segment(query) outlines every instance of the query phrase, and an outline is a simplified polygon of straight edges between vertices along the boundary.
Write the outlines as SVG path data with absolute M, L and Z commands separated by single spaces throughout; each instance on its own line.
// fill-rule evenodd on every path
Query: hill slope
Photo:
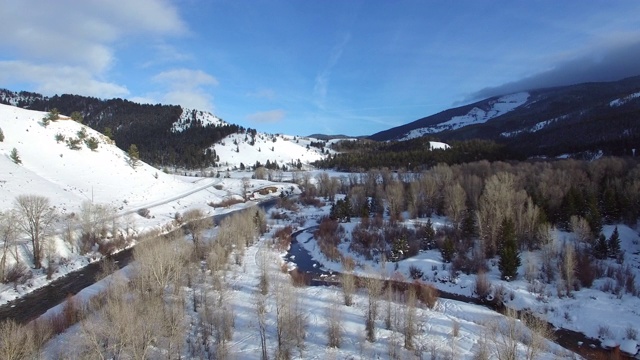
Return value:
M 0 127 L 4 134 L 4 141 L 0 142 L 0 211 L 13 207 L 13 202 L 16 196 L 22 194 L 34 194 L 48 197 L 53 205 L 62 213 L 76 212 L 83 201 L 92 201 L 96 203 L 108 204 L 122 211 L 130 210 L 142 207 L 197 190 L 212 183 L 214 179 L 207 179 L 200 183 L 194 183 L 194 179 L 185 179 L 164 173 L 140 161 L 134 168 L 130 164 L 127 154 L 112 144 L 109 139 L 97 132 L 72 120 L 64 120 L 52 121 L 46 128 L 41 121 L 46 113 L 38 111 L 27 110 L 0 104 Z M 78 138 L 78 134 L 84 131 L 87 138 L 95 138 L 98 143 L 97 149 L 93 152 L 83 142 L 77 150 L 73 150 L 67 145 L 66 140 Z M 206 201 L 217 201 L 228 195 L 226 191 L 210 190 L 208 199 L 204 198 L 199 202 L 206 207 Z M 15 147 L 21 160 L 21 164 L 15 164 L 9 156 Z M 64 137 L 65 141 L 57 141 L 56 137 Z
M 369 138 L 377 141 L 402 140 L 428 135 L 444 141 L 463 140 L 478 138 L 492 140 L 506 145 L 508 149 L 525 156 L 559 156 L 565 154 L 586 154 L 601 153 L 613 155 L 631 155 L 633 149 L 640 146 L 640 76 L 607 83 L 590 83 L 554 88 L 532 90 L 526 93 L 511 94 L 487 99 L 468 105 L 448 110 L 407 124 L 374 134 Z

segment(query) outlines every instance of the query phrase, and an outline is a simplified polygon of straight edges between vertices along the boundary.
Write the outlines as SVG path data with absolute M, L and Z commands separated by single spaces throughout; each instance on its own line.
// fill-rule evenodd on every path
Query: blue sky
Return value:
M 614 80 L 640 73 L 640 1 L 521 1 L 287 0 L 172 0 L 84 0 L 0 0 L 0 88 L 41 92 L 47 95 L 70 93 L 105 98 L 119 97 L 141 102 L 177 104 L 210 111 L 227 121 L 267 132 L 306 135 L 314 133 L 367 135 L 409 122 L 470 101 L 525 89 L 592 81 Z

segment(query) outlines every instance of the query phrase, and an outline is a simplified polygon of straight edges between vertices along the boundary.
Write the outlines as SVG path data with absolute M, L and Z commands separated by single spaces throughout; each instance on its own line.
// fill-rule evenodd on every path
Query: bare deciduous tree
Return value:
M 565 282 L 567 295 L 569 295 L 573 289 L 575 279 L 577 262 L 576 258 L 576 254 L 573 245 L 566 243 L 563 250 L 562 265 L 562 271 L 561 271 L 563 279 Z
M 138 275 L 137 279 L 142 288 L 150 290 L 156 294 L 160 293 L 172 282 L 179 278 L 181 273 L 183 263 L 186 256 L 185 252 L 185 248 L 180 241 L 169 241 L 160 238 L 153 242 L 145 242 L 138 245 L 134 251 L 134 257 L 136 261 L 136 266 L 138 270 Z
M 371 342 L 375 342 L 376 340 L 375 321 L 377 317 L 378 311 L 378 299 L 380 295 L 382 288 L 382 283 L 380 280 L 373 278 L 368 278 L 365 280 L 365 284 L 368 291 L 368 305 L 365 310 L 365 325 L 366 335 L 367 341 Z
M 327 337 L 328 341 L 327 346 L 331 348 L 340 348 L 342 341 L 343 334 L 342 325 L 342 313 L 337 303 L 337 300 L 333 300 L 327 309 Z
M 461 185 L 457 182 L 451 184 L 447 184 L 444 189 L 445 213 L 451 221 L 454 229 L 458 229 L 463 215 L 466 208 L 465 201 L 466 203 L 466 195 L 465 191 Z
M 20 229 L 30 238 L 32 247 L 34 266 L 37 270 L 43 267 L 41 263 L 44 249 L 44 243 L 47 237 L 53 229 L 54 222 L 56 217 L 56 212 L 50 205 L 49 199 L 45 197 L 36 195 L 19 195 L 16 199 L 15 204 L 18 215 L 17 219 L 17 223 Z
M 404 310 L 404 322 L 403 326 L 404 342 L 404 347 L 408 350 L 414 350 L 414 338 L 417 333 L 417 325 L 416 327 L 417 315 L 416 307 L 417 301 L 417 296 L 415 287 L 409 286 L 406 296 L 406 300 Z
M 12 210 L 5 212 L 0 212 L 0 241 L 2 241 L 0 259 L 0 281 L 5 281 L 5 273 L 8 255 L 12 254 L 16 262 L 20 261 L 17 252 L 17 246 L 16 239 L 17 241 L 18 231 L 16 219 L 16 213 Z

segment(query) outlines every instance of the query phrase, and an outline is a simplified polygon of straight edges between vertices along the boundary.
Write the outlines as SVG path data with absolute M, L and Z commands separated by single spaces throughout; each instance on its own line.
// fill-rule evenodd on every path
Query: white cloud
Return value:
M 0 61 L 0 82 L 5 83 L 13 81 L 32 83 L 36 86 L 35 91 L 49 95 L 67 93 L 105 98 L 122 97 L 129 93 L 128 88 L 109 82 L 97 80 L 90 72 L 83 68 L 74 66 L 65 66 L 33 64 L 27 62 L 17 61 Z
M 267 111 L 261 112 L 257 112 L 246 116 L 247 120 L 251 121 L 255 123 L 275 123 L 279 122 L 283 120 L 286 114 L 285 110 L 279 109 Z
M 190 108 L 214 112 L 214 109 L 212 97 L 207 89 L 209 87 L 218 85 L 217 79 L 201 70 L 194 70 L 181 68 L 165 71 L 153 76 L 152 81 L 160 84 L 165 87 L 166 92 L 162 97 L 162 102 L 181 105 Z
M 4 34 L 0 39 L 0 50 L 4 55 L 3 68 L 19 68 L 17 73 L 8 75 L 17 82 L 33 82 L 38 90 L 59 92 L 61 88 L 69 92 L 102 97 L 119 96 L 128 93 L 124 87 L 99 79 L 104 79 L 117 60 L 115 43 L 141 36 L 152 39 L 156 37 L 182 35 L 188 32 L 187 27 L 180 17 L 177 7 L 164 0 L 140 0 L 119 2 L 108 0 L 79 1 L 71 0 L 43 1 L 31 0 L 3 1 L 0 13 L 0 33 Z M 24 69 L 29 68 L 45 75 L 41 80 Z

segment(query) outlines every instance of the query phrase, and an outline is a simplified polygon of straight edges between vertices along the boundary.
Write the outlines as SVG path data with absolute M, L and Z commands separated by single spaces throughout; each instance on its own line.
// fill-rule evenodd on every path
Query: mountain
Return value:
M 590 83 L 534 90 L 490 98 L 471 104 L 447 110 L 404 125 L 374 134 L 368 138 L 376 141 L 405 140 L 425 136 L 447 142 L 458 140 L 480 139 L 491 140 L 505 145 L 508 151 L 528 157 L 540 156 L 587 155 L 599 154 L 616 155 L 632 155 L 633 149 L 640 148 L 640 76 L 612 82 Z
M 281 135 L 266 134 L 229 123 L 208 112 L 171 105 L 160 105 L 138 104 L 127 100 L 119 99 L 104 100 L 90 97 L 64 94 L 47 97 L 40 94 L 28 92 L 16 92 L 0 89 L 0 103 L 38 111 L 49 111 L 55 108 L 66 115 L 77 111 L 83 115 L 83 123 L 102 133 L 111 133 L 116 145 L 123 150 L 127 150 L 131 144 L 135 144 L 139 150 L 141 159 L 158 167 L 177 167 L 189 169 L 200 169 L 218 166 L 231 169 L 246 165 L 265 164 L 275 162 L 299 167 L 322 158 L 325 141 Z M 242 156 L 237 155 L 245 139 L 257 147 L 245 150 Z M 288 143 L 282 146 L 267 143 L 266 139 L 273 143 L 279 138 Z

